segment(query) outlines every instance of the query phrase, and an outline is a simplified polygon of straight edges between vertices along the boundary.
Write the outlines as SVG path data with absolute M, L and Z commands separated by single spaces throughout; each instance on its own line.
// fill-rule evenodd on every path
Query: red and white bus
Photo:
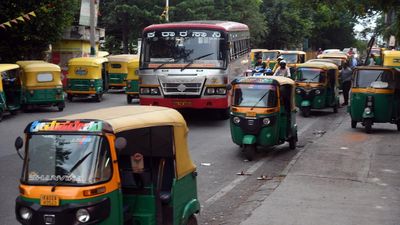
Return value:
M 140 79 L 140 87 L 139 92 L 140 104 L 165 106 L 173 108 L 216 109 L 224 118 L 228 116 L 230 101 L 227 86 L 234 77 L 241 76 L 249 66 L 250 62 L 249 56 L 250 50 L 250 33 L 247 25 L 235 22 L 223 21 L 190 21 L 174 23 L 159 24 L 146 27 L 143 31 L 139 73 Z

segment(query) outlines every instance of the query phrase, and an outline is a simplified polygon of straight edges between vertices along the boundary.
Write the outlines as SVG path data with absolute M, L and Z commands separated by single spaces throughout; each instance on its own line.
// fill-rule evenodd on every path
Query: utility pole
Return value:
M 166 0 L 166 4 L 165 11 L 166 12 L 165 16 L 166 22 L 169 22 L 169 0 Z
M 96 50 L 95 31 L 95 12 L 96 14 L 95 7 L 95 0 L 90 0 L 90 43 L 91 47 L 90 50 L 90 54 L 91 56 L 95 56 L 96 54 Z

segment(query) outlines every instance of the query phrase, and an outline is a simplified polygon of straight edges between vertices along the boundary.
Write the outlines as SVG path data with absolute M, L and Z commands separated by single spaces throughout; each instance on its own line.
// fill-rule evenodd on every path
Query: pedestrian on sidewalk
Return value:
M 353 73 L 352 69 L 349 66 L 347 62 L 345 62 L 341 71 L 340 76 L 342 84 L 342 88 L 343 92 L 344 102 L 342 105 L 343 106 L 348 105 L 349 93 L 351 86 L 352 73 Z

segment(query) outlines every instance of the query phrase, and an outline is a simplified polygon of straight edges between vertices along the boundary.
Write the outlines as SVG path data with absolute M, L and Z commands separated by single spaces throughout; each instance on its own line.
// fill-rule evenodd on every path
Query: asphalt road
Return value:
M 202 211 L 199 217 L 200 224 L 222 224 L 226 221 L 242 221 L 246 215 L 232 213 L 264 184 L 267 180 L 256 180 L 259 176 L 263 175 L 269 178 L 278 177 L 292 159 L 300 149 L 321 136 L 333 126 L 337 126 L 337 117 L 346 117 L 345 108 L 340 108 L 338 114 L 334 114 L 331 109 L 315 112 L 308 119 L 297 115 L 297 121 L 299 129 L 299 141 L 297 150 L 289 150 L 287 144 L 269 149 L 261 149 L 255 160 L 249 162 L 245 160 L 238 147 L 231 140 L 228 120 L 221 121 L 215 118 L 210 111 L 182 111 L 189 126 L 189 144 L 192 158 L 198 167 L 198 192 L 202 207 Z M 22 112 L 15 116 L 6 116 L 0 124 L 0 179 L 1 183 L 0 208 L 0 225 L 14 225 L 18 224 L 15 219 L 14 212 L 14 201 L 18 193 L 18 181 L 21 171 L 22 163 L 14 149 L 14 141 L 17 136 L 23 136 L 23 130 L 28 123 L 36 119 L 51 118 L 107 107 L 126 105 L 126 96 L 121 93 L 111 93 L 104 96 L 103 101 L 99 103 L 83 100 L 70 103 L 68 101 L 64 112 L 57 112 L 56 108 L 52 109 L 42 109 L 29 113 Z M 251 175 L 241 176 L 236 174 L 242 171 Z M 250 210 L 258 205 L 249 205 Z

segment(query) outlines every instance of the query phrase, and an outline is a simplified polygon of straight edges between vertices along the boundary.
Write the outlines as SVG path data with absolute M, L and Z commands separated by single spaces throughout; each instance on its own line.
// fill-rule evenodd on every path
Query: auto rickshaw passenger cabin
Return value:
M 128 65 L 128 74 L 126 80 L 126 86 L 125 90 L 127 97 L 127 102 L 129 105 L 132 101 L 132 99 L 139 99 L 139 59 L 138 59 L 133 62 L 129 64 Z
M 263 62 L 264 62 L 267 64 L 267 68 L 273 69 L 275 66 L 280 50 L 276 50 L 260 49 L 252 49 L 251 52 L 251 56 L 252 64 L 254 65 L 257 60 L 256 59 L 257 57 L 261 57 Z
M 84 96 L 93 96 L 96 101 L 100 102 L 104 93 L 108 91 L 108 75 L 106 69 L 107 58 L 97 57 L 83 57 L 79 58 L 74 58 L 69 60 L 68 64 L 67 87 L 68 100 L 72 102 L 73 97 Z
M 19 70 L 19 66 L 16 64 L 0 64 L 0 121 L 2 120 L 4 112 L 9 112 L 12 114 L 16 114 L 18 109 L 20 109 L 21 105 L 21 83 Z
M 337 64 L 339 64 L 340 61 L 340 65 L 343 65 L 345 62 L 349 64 L 349 58 L 347 54 L 343 53 L 327 53 L 325 54 L 321 54 L 316 57 L 319 59 L 327 59 L 336 60 L 338 61 L 334 63 Z
M 387 67 L 396 68 L 400 69 L 400 51 L 392 51 L 386 50 L 388 51 L 383 51 L 383 66 Z
M 126 86 L 126 82 L 127 76 L 129 72 L 129 67 L 133 67 L 135 64 L 138 69 L 139 57 L 138 55 L 122 54 L 124 55 L 114 55 L 108 56 L 108 61 L 107 68 L 108 66 L 109 84 L 110 88 L 122 88 Z
M 293 74 L 295 73 L 297 66 L 306 61 L 306 53 L 303 51 L 297 51 L 293 50 L 291 51 L 281 51 L 279 52 L 279 56 L 282 56 L 285 61 L 286 61 L 287 65 L 290 69 L 290 71 L 293 79 Z M 276 65 L 273 70 L 274 73 L 279 66 L 279 65 Z
M 25 160 L 22 174 L 20 189 L 21 193 L 16 202 L 17 219 L 25 224 L 45 224 L 46 220 L 54 223 L 61 220 L 66 224 L 131 225 L 139 224 L 144 225 L 169 224 L 178 225 L 197 224 L 195 214 L 199 212 L 200 206 L 197 196 L 196 167 L 190 157 L 187 141 L 188 130 L 184 117 L 174 109 L 150 106 L 121 106 L 93 111 L 50 120 L 35 121 L 27 126 L 26 131 Z
M 22 71 L 21 75 L 22 89 L 22 105 L 25 110 L 29 110 L 37 106 L 53 106 L 57 107 L 59 111 L 62 111 L 65 107 L 64 95 L 61 78 L 61 70 L 58 65 L 41 61 L 31 60 L 33 61 L 17 61 L 17 64 L 20 65 Z

